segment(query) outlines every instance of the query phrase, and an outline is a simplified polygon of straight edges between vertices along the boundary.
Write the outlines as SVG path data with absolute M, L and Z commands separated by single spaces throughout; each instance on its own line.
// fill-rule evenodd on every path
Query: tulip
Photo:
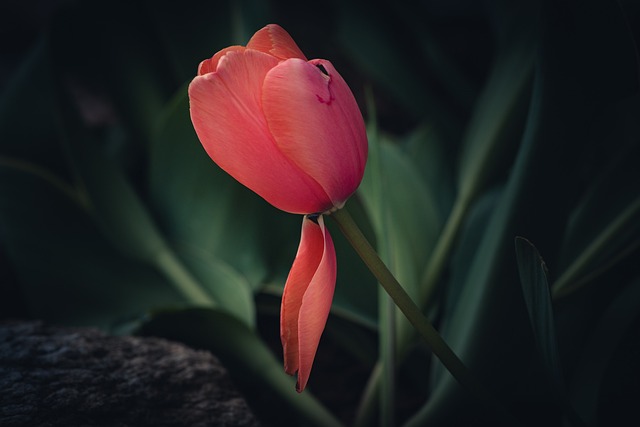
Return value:
M 328 317 L 336 279 L 336 263 L 334 246 L 322 216 L 342 207 L 362 181 L 368 148 L 364 122 L 354 97 L 347 84 L 329 61 L 322 59 L 308 60 L 287 32 L 273 23 L 259 30 L 245 46 L 233 46 L 223 49 L 199 65 L 197 75 L 189 86 L 190 112 L 193 126 L 205 150 L 215 163 L 237 180 L 277 208 L 287 212 L 304 215 L 300 245 L 284 289 L 281 310 L 281 335 L 286 373 L 298 375 L 297 390 L 302 391 L 306 386 L 320 338 Z

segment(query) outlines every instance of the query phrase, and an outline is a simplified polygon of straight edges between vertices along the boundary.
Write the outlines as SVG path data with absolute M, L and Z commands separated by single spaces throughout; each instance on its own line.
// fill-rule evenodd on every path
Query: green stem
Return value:
M 344 207 L 331 215 L 334 219 L 347 239 L 369 269 L 405 316 L 430 347 L 433 353 L 460 384 L 482 401 L 495 409 L 504 416 L 511 417 L 474 376 L 446 343 L 433 326 L 387 268 Z

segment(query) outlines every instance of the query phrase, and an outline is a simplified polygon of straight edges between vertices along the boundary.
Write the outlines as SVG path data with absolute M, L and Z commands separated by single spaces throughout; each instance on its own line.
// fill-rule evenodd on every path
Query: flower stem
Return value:
M 349 242 L 378 281 L 413 326 L 430 347 L 433 353 L 460 384 L 482 401 L 495 409 L 504 416 L 506 416 L 514 426 L 512 417 L 492 395 L 476 379 L 447 344 L 382 261 L 345 208 L 332 213 L 332 216 Z

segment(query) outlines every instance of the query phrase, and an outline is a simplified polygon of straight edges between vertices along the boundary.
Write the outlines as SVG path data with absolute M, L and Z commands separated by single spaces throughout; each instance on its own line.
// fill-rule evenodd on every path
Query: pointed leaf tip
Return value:
M 543 361 L 554 384 L 556 394 L 560 397 L 564 395 L 566 389 L 560 364 L 551 297 L 547 277 L 547 267 L 538 251 L 532 243 L 521 237 L 516 237 L 515 242 L 519 274 L 524 297 L 535 339 Z

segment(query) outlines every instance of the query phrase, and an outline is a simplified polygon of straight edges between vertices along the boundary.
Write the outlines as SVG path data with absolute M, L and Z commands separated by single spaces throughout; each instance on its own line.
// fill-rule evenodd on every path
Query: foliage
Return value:
M 299 218 L 277 211 L 217 168 L 202 150 L 189 120 L 186 88 L 199 62 L 229 44 L 244 44 L 252 33 L 271 21 L 284 26 L 309 56 L 330 59 L 353 89 L 369 125 L 370 155 L 364 181 L 347 206 L 390 268 L 463 361 L 522 425 L 611 425 L 640 422 L 634 407 L 639 395 L 640 254 L 640 104 L 637 38 L 640 34 L 640 8 L 632 1 L 490 2 L 338 2 L 315 4 L 313 12 L 294 1 L 245 0 L 217 2 L 60 2 L 46 10 L 11 9 L 6 15 L 33 23 L 26 29 L 7 27 L 17 40 L 2 60 L 0 102 L 0 317 L 37 318 L 60 324 L 98 326 L 115 333 L 144 333 L 167 337 L 216 352 L 266 424 L 280 425 L 294 416 L 300 425 L 391 425 L 494 425 L 498 416 L 463 391 L 378 292 L 375 281 L 330 220 L 326 220 L 338 247 L 338 280 L 333 308 L 307 391 L 299 396 L 279 365 L 278 322 L 279 296 L 298 243 Z

